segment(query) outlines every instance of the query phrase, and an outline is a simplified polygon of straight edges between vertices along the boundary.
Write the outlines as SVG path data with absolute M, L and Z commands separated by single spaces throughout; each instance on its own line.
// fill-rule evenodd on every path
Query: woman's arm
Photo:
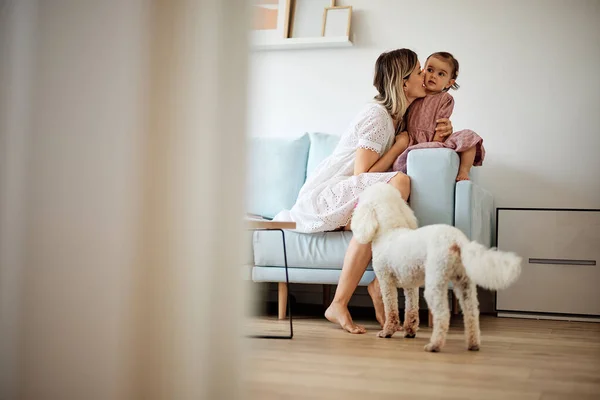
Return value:
M 378 153 L 368 149 L 362 148 L 357 149 L 354 171 L 354 175 L 358 175 L 367 172 L 387 172 L 393 164 L 397 157 L 401 155 L 408 146 L 409 140 L 407 132 L 401 132 L 396 138 L 394 144 L 386 153 L 379 157 Z
M 436 121 L 436 125 L 434 137 L 434 141 L 445 141 L 453 132 L 453 127 L 451 122 L 449 118 L 443 118 Z M 438 138 L 438 140 L 435 139 Z
M 445 92 L 444 99 L 440 107 L 436 114 L 437 118 L 435 132 L 432 141 L 440 142 L 444 142 L 450 134 L 451 135 L 453 130 L 451 122 L 449 119 L 452 114 L 454 105 L 454 101 L 453 97 L 449 94 Z

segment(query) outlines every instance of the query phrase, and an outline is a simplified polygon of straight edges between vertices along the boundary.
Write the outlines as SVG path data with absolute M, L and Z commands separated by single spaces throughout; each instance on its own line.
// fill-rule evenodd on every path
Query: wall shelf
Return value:
M 307 49 L 330 48 L 335 48 L 350 47 L 354 45 L 348 36 L 342 36 L 340 37 L 323 37 L 301 38 L 292 38 L 267 41 L 254 41 L 251 45 L 251 50 L 256 51 L 285 50 L 300 50 Z

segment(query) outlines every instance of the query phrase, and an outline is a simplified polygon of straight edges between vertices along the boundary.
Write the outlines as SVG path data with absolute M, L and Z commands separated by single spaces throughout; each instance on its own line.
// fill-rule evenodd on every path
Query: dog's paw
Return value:
M 418 330 L 418 327 L 415 327 L 410 325 L 406 325 L 404 328 L 404 337 L 407 338 L 415 338 Z
M 395 331 L 386 330 L 384 329 L 377 333 L 377 337 L 382 338 L 391 338 Z
M 439 352 L 440 350 L 440 346 L 436 344 L 431 343 L 427 343 L 429 344 L 425 345 L 424 350 L 428 352 Z
M 468 348 L 469 351 L 479 351 L 480 349 L 480 348 L 479 344 L 471 344 L 473 345 L 469 345 Z

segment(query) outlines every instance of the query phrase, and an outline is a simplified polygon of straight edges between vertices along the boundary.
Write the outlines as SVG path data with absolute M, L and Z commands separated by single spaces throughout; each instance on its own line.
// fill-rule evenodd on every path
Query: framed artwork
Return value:
M 330 8 L 335 6 L 335 0 L 292 0 L 291 5 L 289 37 L 293 38 L 312 37 L 322 37 L 322 23 L 323 13 L 326 8 Z
M 322 37 L 335 37 L 350 36 L 350 31 L 352 11 L 352 6 L 346 6 L 342 7 L 334 7 L 326 8 L 323 14 L 322 27 Z
M 251 33 L 253 42 L 260 43 L 267 43 L 281 40 L 288 37 L 289 25 L 290 4 L 291 0 L 252 0 L 252 12 L 253 16 L 252 23 L 252 29 Z

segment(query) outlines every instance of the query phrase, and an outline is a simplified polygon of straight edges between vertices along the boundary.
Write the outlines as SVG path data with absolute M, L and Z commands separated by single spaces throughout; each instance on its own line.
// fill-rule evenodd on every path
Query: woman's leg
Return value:
M 367 289 L 370 296 L 372 300 L 376 315 L 376 318 L 382 329 L 385 324 L 385 305 L 383 301 L 381 289 L 378 278 L 376 276 L 373 281 L 368 285 Z
M 476 145 L 470 148 L 459 154 L 460 160 L 460 164 L 458 173 L 456 181 L 469 180 L 469 174 L 470 170 L 473 165 L 475 159 L 476 153 Z
M 352 237 L 345 256 L 341 274 L 333 301 L 326 311 L 325 316 L 329 321 L 339 324 L 342 328 L 351 333 L 357 334 L 366 332 L 364 328 L 353 323 L 353 322 L 347 307 L 351 297 L 367 267 L 371 257 L 371 244 L 361 244 Z
M 345 256 L 341 274 L 333 301 L 325 313 L 326 318 L 330 321 L 339 324 L 342 328 L 351 333 L 365 333 L 364 327 L 358 326 L 353 322 L 347 307 L 351 297 L 367 267 L 372 255 L 371 250 L 371 244 L 361 244 L 353 238 L 350 242 Z M 372 297 L 378 321 L 383 325 L 384 321 L 384 308 L 381 294 L 377 278 L 368 287 L 369 293 Z M 408 199 L 410 192 L 410 180 L 408 176 L 399 172 L 389 183 L 399 190 L 404 200 Z
M 405 174 L 398 172 L 397 175 L 392 178 L 389 182 L 392 186 L 399 190 L 402 197 L 406 202 L 410 195 L 410 178 Z
M 383 328 L 385 321 L 384 303 L 383 302 L 380 286 L 377 277 L 368 286 L 368 292 L 373 302 L 377 320 Z M 388 182 L 399 191 L 403 199 L 407 201 L 410 194 L 410 178 L 406 175 L 400 172 Z

